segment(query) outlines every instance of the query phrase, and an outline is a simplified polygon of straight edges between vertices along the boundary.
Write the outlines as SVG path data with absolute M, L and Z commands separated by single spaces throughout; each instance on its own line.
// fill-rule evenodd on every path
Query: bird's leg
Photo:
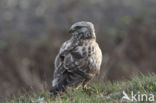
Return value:
M 83 82 L 82 87 L 83 90 L 88 93 L 91 94 L 96 92 L 95 88 L 91 86 L 87 86 L 87 84 L 88 80 L 87 82 Z
M 87 89 L 87 82 L 89 81 L 84 81 L 82 84 L 82 88 L 85 92 Z
M 79 89 L 81 85 L 79 84 L 75 86 L 75 89 Z
M 82 88 L 85 92 L 86 91 L 86 87 L 87 89 L 86 85 L 83 85 L 82 83 Z

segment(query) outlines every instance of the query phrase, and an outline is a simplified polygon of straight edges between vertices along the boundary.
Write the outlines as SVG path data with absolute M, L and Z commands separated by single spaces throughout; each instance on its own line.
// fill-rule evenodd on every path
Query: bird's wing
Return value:
M 64 42 L 60 49 L 58 54 L 57 55 L 55 59 L 55 65 L 54 63 L 55 67 L 54 76 L 53 74 L 54 77 L 52 83 L 53 87 L 59 84 L 60 80 L 62 81 L 64 77 L 63 76 L 64 71 L 65 73 L 65 69 L 63 65 L 65 64 L 63 64 L 64 60 L 64 57 L 70 52 L 68 51 L 72 49 L 71 45 L 71 41 L 70 40 L 65 42 Z
M 57 55 L 55 59 L 55 63 L 54 66 L 55 64 L 54 78 L 56 77 L 57 72 L 61 72 L 60 73 L 64 71 L 63 65 L 64 57 L 70 52 L 68 51 L 72 49 L 71 44 L 71 42 L 69 41 L 65 41 L 67 42 L 64 42 L 60 49 L 58 54 Z
M 60 51 L 55 60 L 55 71 L 59 72 L 59 73 L 63 72 L 62 73 L 66 70 L 69 72 L 75 72 L 73 71 L 77 72 L 76 71 L 78 72 L 78 70 L 83 71 L 87 71 L 87 67 L 88 67 L 90 61 L 89 60 L 88 56 L 90 56 L 93 51 L 91 50 L 91 46 L 89 45 L 83 45 L 80 43 L 73 43 L 69 41 L 68 41 L 64 43 L 60 49 Z

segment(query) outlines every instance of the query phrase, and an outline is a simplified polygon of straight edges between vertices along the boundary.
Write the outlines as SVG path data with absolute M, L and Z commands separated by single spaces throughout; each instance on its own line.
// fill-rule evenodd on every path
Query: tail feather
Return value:
M 76 86 L 86 79 L 86 77 L 85 77 L 81 74 L 78 72 L 70 73 L 72 72 L 65 71 L 60 77 L 60 74 L 57 78 L 56 76 L 54 80 L 56 80 L 55 83 L 56 84 L 52 86 L 54 87 L 50 90 L 50 94 L 52 95 L 56 95 L 60 92 L 65 92 L 66 88 L 69 87 Z
M 61 86 L 63 87 L 53 87 L 50 91 L 50 95 L 53 96 L 54 96 L 61 92 L 65 92 L 65 87 Z
M 67 73 L 64 73 L 62 76 L 56 77 L 54 77 L 59 79 L 56 79 L 57 81 L 56 81 L 57 83 L 54 86 L 53 88 L 50 90 L 50 95 L 57 95 L 59 92 L 65 92 L 66 89 L 66 86 L 67 86 L 66 78 L 67 78 Z M 54 80 L 55 80 L 55 79 Z

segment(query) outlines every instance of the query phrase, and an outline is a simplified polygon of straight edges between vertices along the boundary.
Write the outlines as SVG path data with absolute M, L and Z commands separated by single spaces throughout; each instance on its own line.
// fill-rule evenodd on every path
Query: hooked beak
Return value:
M 69 31 L 69 33 L 72 33 L 76 30 L 71 28 Z

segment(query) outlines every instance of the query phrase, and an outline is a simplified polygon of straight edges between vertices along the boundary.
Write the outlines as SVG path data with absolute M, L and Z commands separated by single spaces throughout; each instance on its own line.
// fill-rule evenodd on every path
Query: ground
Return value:
M 108 81 L 103 83 L 95 83 L 95 82 L 88 85 L 88 87 L 92 88 L 92 91 L 85 91 L 81 88 L 76 89 L 68 88 L 68 92 L 64 93 L 63 92 L 60 96 L 54 97 L 50 97 L 47 92 L 48 91 L 43 91 L 38 94 L 36 93 L 30 95 L 30 94 L 21 95 L 20 97 L 13 97 L 9 99 L 5 100 L 5 103 L 120 103 L 123 96 L 123 91 L 129 95 L 127 96 L 131 96 L 131 92 L 137 93 L 138 95 L 145 94 L 153 94 L 154 96 L 155 101 L 153 102 L 151 102 L 152 103 L 156 103 L 156 74 L 152 74 L 146 75 L 147 76 L 140 74 L 142 75 L 136 76 L 134 76 L 131 80 L 127 80 L 111 82 Z M 136 103 L 147 103 L 144 97 L 144 101 L 140 102 L 137 101 Z M 130 103 L 130 101 L 128 101 L 126 102 L 122 102 L 125 103 Z M 127 100 L 123 100 L 125 101 Z M 150 102 L 148 101 L 148 103 Z

